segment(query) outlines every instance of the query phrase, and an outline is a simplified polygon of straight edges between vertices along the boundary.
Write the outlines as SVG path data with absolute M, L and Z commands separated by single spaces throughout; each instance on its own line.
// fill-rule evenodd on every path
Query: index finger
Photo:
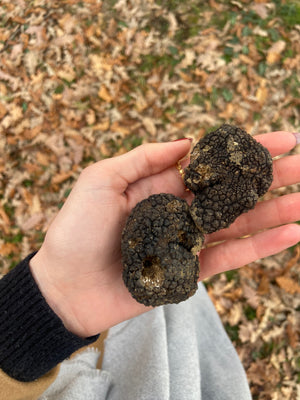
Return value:
M 296 139 L 294 135 L 290 132 L 282 131 L 278 131 L 276 132 L 268 133 L 260 135 L 252 136 L 256 140 L 269 150 L 272 157 L 274 157 L 282 154 L 288 152 L 294 148 L 296 144 Z

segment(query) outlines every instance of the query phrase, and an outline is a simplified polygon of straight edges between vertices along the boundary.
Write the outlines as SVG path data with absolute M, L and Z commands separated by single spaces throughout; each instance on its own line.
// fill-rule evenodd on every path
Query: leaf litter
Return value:
M 0 7 L 0 273 L 4 274 L 23 257 L 40 246 L 48 226 L 64 202 L 81 170 L 95 161 L 121 154 L 145 142 L 161 142 L 188 136 L 198 140 L 207 132 L 226 122 L 240 125 L 252 134 L 263 133 L 277 130 L 300 131 L 300 84 L 300 7 L 298 1 L 256 0 L 225 1 L 133 0 L 86 1 L 2 0 Z M 300 320 L 300 245 L 281 253 L 206 280 L 205 284 L 245 367 L 254 399 L 268 400 L 297 399 L 300 395 Z M 299 184 L 268 193 L 269 198 L 299 191 Z M 299 146 L 292 153 L 299 153 Z

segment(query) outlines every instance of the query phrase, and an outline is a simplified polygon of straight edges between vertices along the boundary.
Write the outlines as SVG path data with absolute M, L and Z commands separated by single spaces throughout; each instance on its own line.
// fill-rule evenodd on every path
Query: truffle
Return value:
M 171 194 L 156 194 L 142 201 L 135 206 L 127 220 L 122 237 L 123 279 L 132 296 L 138 301 L 146 305 L 156 306 L 169 303 L 179 303 L 194 294 L 197 289 L 197 282 L 199 274 L 199 262 L 196 254 L 201 249 L 204 237 L 194 224 L 189 212 L 189 206 L 185 201 Z
M 164 304 L 181 302 L 195 293 L 199 274 L 199 263 L 197 254 L 201 249 L 204 239 L 204 235 L 229 226 L 241 214 L 253 208 L 258 200 L 270 187 L 272 180 L 272 158 L 266 149 L 242 129 L 226 124 L 208 134 L 196 144 L 191 153 L 190 165 L 184 170 L 184 182 L 195 196 L 190 206 L 183 200 L 171 194 L 159 194 L 153 195 L 137 204 L 128 218 L 123 232 L 121 245 L 123 266 L 123 280 L 131 294 L 137 301 L 149 306 L 156 306 Z
M 272 180 L 272 159 L 267 149 L 265 148 L 242 129 L 225 124 L 215 131 L 208 134 L 196 144 L 191 153 L 190 164 L 185 170 L 184 183 L 196 195 L 190 207 L 191 215 L 199 230 L 205 233 L 211 233 L 228 226 L 241 214 L 253 208 L 258 200 L 270 187 Z

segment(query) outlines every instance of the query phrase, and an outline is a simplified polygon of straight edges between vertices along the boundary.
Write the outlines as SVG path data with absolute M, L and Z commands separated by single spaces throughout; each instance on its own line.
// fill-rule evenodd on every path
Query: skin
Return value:
M 67 200 L 48 230 L 44 243 L 30 262 L 31 271 L 43 295 L 50 306 L 61 319 L 68 330 L 82 337 L 88 337 L 108 329 L 116 324 L 152 309 L 135 301 L 129 293 L 122 280 L 122 268 L 120 246 L 122 229 L 131 210 L 138 202 L 152 194 L 167 192 L 191 201 L 193 194 L 186 192 L 181 178 L 175 166 L 177 161 L 185 157 L 190 149 L 190 140 L 183 140 L 158 144 L 145 144 L 121 156 L 98 162 L 84 169 Z M 222 242 L 212 247 L 203 248 L 199 256 L 201 268 L 199 280 L 221 272 L 237 268 L 256 260 L 279 252 L 297 243 L 300 239 L 300 226 L 292 222 L 300 220 L 300 193 L 295 193 L 259 203 L 254 209 L 242 215 L 228 228 L 206 236 L 206 243 Z M 274 179 L 271 189 L 289 185 L 300 181 L 300 156 L 284 156 L 274 162 Z M 275 132 L 254 137 L 270 150 L 272 157 L 288 152 L 296 145 L 295 135 L 287 132 Z M 245 235 L 252 235 L 244 239 L 238 239 Z M 181 164 L 186 167 L 188 159 Z

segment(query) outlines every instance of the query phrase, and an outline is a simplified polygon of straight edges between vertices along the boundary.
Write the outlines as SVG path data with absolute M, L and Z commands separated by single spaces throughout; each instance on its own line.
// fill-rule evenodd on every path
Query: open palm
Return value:
M 65 204 L 50 227 L 45 240 L 40 250 L 31 261 L 32 272 L 43 294 L 50 305 L 61 318 L 69 330 L 81 336 L 90 336 L 100 332 L 120 322 L 140 314 L 150 309 L 132 299 L 122 280 L 122 268 L 120 248 L 121 234 L 127 217 L 132 209 L 138 202 L 152 194 L 159 193 L 171 193 L 190 201 L 193 194 L 186 192 L 180 176 L 175 166 L 177 161 L 188 153 L 190 145 L 188 140 L 161 144 L 150 144 L 141 146 L 122 156 L 98 162 L 83 171 Z M 239 267 L 254 260 L 276 253 L 300 241 L 300 226 L 291 223 L 300 219 L 300 193 L 295 193 L 260 203 L 251 211 L 241 216 L 228 228 L 207 236 L 206 243 L 221 242 L 217 245 L 203 249 L 200 254 L 200 279 L 228 270 Z M 300 156 L 288 156 L 274 162 L 274 179 L 271 189 L 300 182 Z M 295 146 L 296 140 L 292 134 L 285 132 L 276 132 L 255 137 L 271 152 L 273 157 L 291 150 Z M 252 235 L 244 239 L 239 238 L 246 235 Z

